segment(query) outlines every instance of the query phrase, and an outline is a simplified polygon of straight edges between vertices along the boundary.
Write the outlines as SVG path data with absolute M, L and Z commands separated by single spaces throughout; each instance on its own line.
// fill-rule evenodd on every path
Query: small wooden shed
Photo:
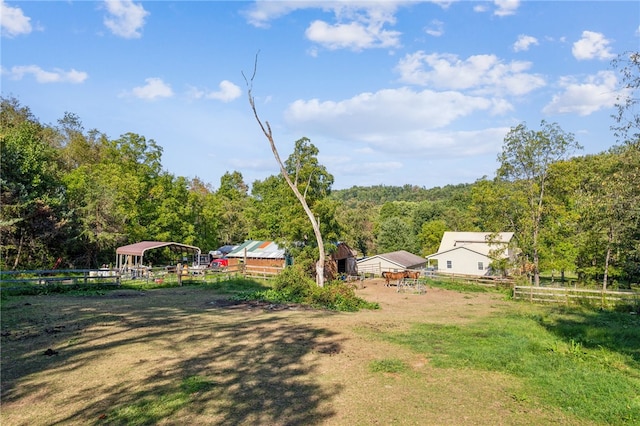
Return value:
M 345 274 L 349 276 L 354 276 L 358 275 L 357 252 L 345 243 L 341 242 L 336 244 L 336 249 L 332 252 L 330 257 L 331 261 L 335 263 L 335 269 L 338 274 Z

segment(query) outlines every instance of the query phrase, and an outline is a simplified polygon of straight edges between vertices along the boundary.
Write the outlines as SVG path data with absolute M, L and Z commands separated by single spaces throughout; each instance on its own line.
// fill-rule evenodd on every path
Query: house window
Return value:
M 451 269 L 452 267 L 452 261 L 450 260 L 448 260 L 446 261 L 447 269 Z
M 478 262 L 478 270 L 482 270 L 484 269 L 483 266 L 483 262 Z

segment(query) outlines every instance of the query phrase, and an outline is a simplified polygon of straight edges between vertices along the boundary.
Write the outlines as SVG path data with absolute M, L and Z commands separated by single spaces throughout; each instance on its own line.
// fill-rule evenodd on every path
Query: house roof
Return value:
M 440 257 L 442 255 L 456 251 L 464 251 L 478 254 L 485 257 L 490 258 L 488 251 L 484 252 L 465 246 L 456 247 L 451 249 L 439 252 L 426 256 L 426 259 L 431 259 Z M 502 257 L 508 257 L 505 253 Z
M 369 258 L 359 260 L 358 263 L 364 262 L 369 260 L 373 258 L 381 258 L 385 260 L 395 264 L 403 268 L 411 268 L 421 266 L 426 263 L 426 259 L 420 256 L 416 255 L 404 250 L 392 252 L 376 255 Z
M 445 232 L 442 238 L 438 253 L 448 251 L 455 248 L 464 247 L 470 250 L 486 255 L 488 255 L 491 250 L 495 250 L 497 245 L 508 244 L 513 237 L 514 233 L 510 232 L 491 233 L 487 232 Z
M 425 258 L 430 259 L 439 255 L 453 251 L 462 249 L 477 253 L 487 257 L 495 257 L 493 251 L 509 243 L 513 237 L 514 233 L 510 232 L 491 233 L 487 232 L 445 232 L 442 238 L 440 246 L 437 253 L 431 254 Z M 507 257 L 508 253 L 503 253 L 501 257 Z
M 232 251 L 227 254 L 227 257 L 238 258 L 248 257 L 251 258 L 264 258 L 281 259 L 285 257 L 285 249 L 279 247 L 275 242 L 269 241 L 248 240 L 242 244 L 235 247 Z
M 187 251 L 200 252 L 200 248 L 184 244 L 173 242 L 149 241 L 144 241 L 119 247 L 116 250 L 116 254 L 139 256 L 143 256 L 146 251 L 160 248 L 167 247 L 175 251 Z

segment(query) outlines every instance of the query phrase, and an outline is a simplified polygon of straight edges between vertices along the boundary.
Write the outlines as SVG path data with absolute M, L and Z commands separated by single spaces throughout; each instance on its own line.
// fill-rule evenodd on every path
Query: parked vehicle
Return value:
M 227 268 L 229 264 L 229 260 L 226 258 L 215 258 L 210 262 L 209 267 L 212 269 L 222 269 Z

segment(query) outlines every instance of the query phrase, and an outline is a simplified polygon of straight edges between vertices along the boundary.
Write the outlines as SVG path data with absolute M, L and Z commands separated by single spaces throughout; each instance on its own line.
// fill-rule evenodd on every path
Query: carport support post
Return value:
M 182 286 L 182 264 L 180 263 L 179 262 L 176 266 L 176 273 L 177 277 L 178 285 Z

